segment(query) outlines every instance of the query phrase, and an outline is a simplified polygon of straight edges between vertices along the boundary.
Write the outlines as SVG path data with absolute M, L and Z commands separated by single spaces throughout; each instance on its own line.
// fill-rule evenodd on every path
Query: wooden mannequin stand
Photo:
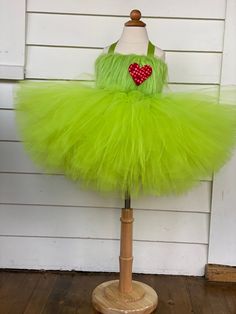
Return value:
M 153 312 L 157 306 L 158 298 L 156 292 L 152 288 L 145 284 L 137 281 L 132 281 L 132 264 L 133 260 L 132 251 L 133 216 L 133 210 L 130 206 L 130 198 L 128 195 L 125 200 L 125 207 L 121 211 L 121 228 L 120 251 L 120 276 L 119 280 L 114 280 L 103 283 L 96 287 L 92 295 L 92 302 L 95 309 L 98 313 L 107 314 L 116 314 L 120 313 L 127 314 L 131 313 L 134 314 L 148 314 Z

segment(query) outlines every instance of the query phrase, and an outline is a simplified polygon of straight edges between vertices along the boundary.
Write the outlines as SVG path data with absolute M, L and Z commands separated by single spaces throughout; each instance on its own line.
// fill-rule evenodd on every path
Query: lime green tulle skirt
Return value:
M 175 93 L 159 94 L 151 96 L 145 95 L 138 91 L 125 92 L 87 87 L 79 83 L 65 82 L 63 83 L 23 83 L 17 94 L 16 100 L 17 120 L 25 146 L 35 161 L 49 171 L 58 171 L 79 182 L 81 186 L 103 192 L 115 191 L 124 197 L 126 190 L 134 197 L 142 194 L 161 195 L 182 193 L 196 184 L 199 180 L 209 176 L 220 168 L 230 157 L 236 141 L 236 107 L 224 104 L 218 104 L 216 97 L 209 96 L 205 93 Z

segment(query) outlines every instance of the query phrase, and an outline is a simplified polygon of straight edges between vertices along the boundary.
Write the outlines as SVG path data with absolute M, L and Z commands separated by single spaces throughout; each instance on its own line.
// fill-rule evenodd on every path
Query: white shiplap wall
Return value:
M 131 9 L 138 7 L 142 12 L 152 41 L 166 51 L 166 59 L 169 66 L 169 75 L 170 87 L 174 90 L 215 86 L 217 92 L 220 81 L 224 30 L 225 0 L 183 0 L 175 1 L 169 0 L 153 1 L 114 1 L 102 0 L 97 3 L 93 1 L 61 0 L 27 0 L 26 79 L 92 79 L 94 61 L 103 47 L 118 39 Z M 17 83 L 4 82 L 0 83 L 0 267 L 44 269 L 71 269 L 101 271 L 118 271 L 119 237 L 119 210 L 123 205 L 116 195 L 107 198 L 88 191 L 83 191 L 77 186 L 60 175 L 47 175 L 33 165 L 24 151 L 15 127 L 13 103 L 13 93 Z M 135 210 L 134 253 L 135 258 L 134 271 L 145 273 L 157 273 L 202 275 L 207 261 L 210 207 L 212 182 L 210 178 L 184 196 L 163 198 L 147 197 L 133 201 Z
M 0 79 L 24 79 L 24 70 L 25 48 L 25 12 L 26 14 L 25 0 L 0 0 Z
M 231 160 L 219 173 L 214 179 L 214 182 L 212 196 L 212 210 L 210 232 L 209 255 L 208 259 L 209 263 L 236 266 L 236 212 L 235 208 L 236 200 L 235 188 L 236 184 L 236 152 Z M 221 85 L 236 85 L 236 40 L 235 36 L 236 32 L 236 0 L 228 0 L 227 3 L 223 55 L 222 66 Z M 236 99 L 234 99 L 234 104 L 236 103 Z

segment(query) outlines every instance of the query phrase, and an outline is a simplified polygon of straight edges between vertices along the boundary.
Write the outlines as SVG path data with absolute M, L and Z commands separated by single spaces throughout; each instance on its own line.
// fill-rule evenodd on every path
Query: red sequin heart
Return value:
M 151 76 L 152 72 L 152 67 L 149 65 L 145 65 L 141 67 L 136 63 L 134 63 L 130 65 L 128 70 L 135 83 L 135 84 L 139 86 L 141 84 L 147 79 Z

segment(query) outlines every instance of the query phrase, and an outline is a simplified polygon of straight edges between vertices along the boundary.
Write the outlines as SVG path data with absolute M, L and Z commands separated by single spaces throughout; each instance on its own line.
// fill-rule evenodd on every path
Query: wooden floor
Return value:
M 96 286 L 102 282 L 108 280 L 117 279 L 117 274 L 97 273 L 63 272 L 22 272 L 0 271 L 0 314 L 87 314 L 92 314 L 93 310 L 91 304 L 91 293 Z M 134 279 L 147 283 L 155 289 L 159 296 L 159 302 L 158 309 L 153 313 L 164 314 L 236 314 L 236 284 L 222 283 L 209 283 L 203 278 L 176 276 L 150 275 L 134 275 Z

